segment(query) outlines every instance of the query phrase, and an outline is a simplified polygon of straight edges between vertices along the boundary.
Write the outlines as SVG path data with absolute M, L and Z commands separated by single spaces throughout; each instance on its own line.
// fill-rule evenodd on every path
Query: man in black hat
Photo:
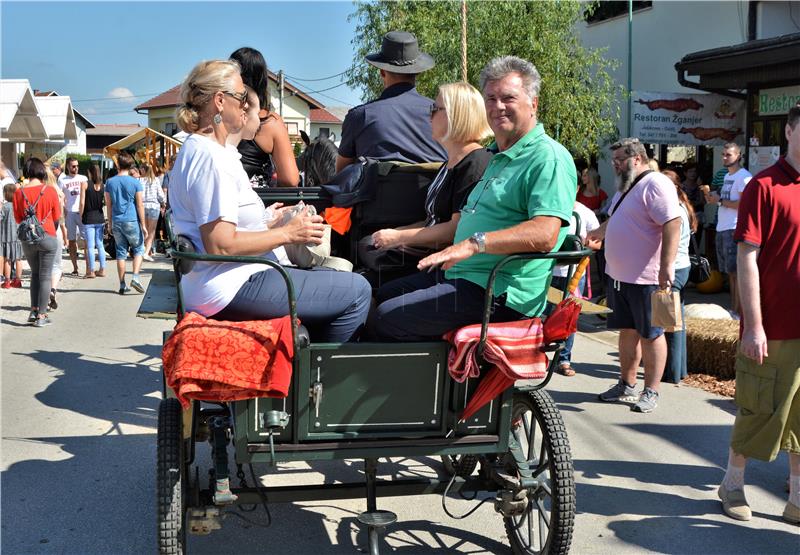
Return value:
M 419 50 L 417 39 L 413 34 L 402 31 L 391 31 L 384 36 L 380 53 L 366 55 L 366 61 L 379 69 L 384 85 L 384 91 L 378 99 L 351 109 L 345 117 L 336 165 L 337 172 L 355 161 L 361 156 L 377 159 L 399 161 L 410 163 L 431 162 L 441 162 L 447 159 L 445 151 L 431 136 L 430 111 L 434 101 L 419 94 L 415 87 L 416 75 L 434 67 L 435 63 L 431 56 Z

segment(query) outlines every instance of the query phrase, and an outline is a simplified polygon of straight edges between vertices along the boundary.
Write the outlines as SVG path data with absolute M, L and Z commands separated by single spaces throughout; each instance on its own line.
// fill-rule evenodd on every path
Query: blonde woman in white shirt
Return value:
M 181 102 L 177 115 L 180 128 L 189 134 L 180 151 L 170 175 L 170 202 L 176 233 L 187 236 L 199 251 L 212 254 L 262 256 L 276 261 L 273 250 L 288 243 L 320 244 L 324 230 L 321 217 L 302 212 L 281 227 L 269 229 L 265 222 L 265 206 L 251 186 L 240 160 L 227 144 L 229 135 L 241 132 L 247 120 L 248 96 L 235 61 L 211 61 L 198 63 L 181 86 Z M 182 280 L 185 308 L 211 318 L 223 320 L 255 320 L 276 318 L 288 313 L 287 289 L 277 271 L 259 264 L 199 263 Z M 310 271 L 286 268 L 295 286 L 298 316 L 316 341 L 341 342 L 353 340 L 365 322 L 371 298 L 371 287 L 362 276 L 348 272 Z

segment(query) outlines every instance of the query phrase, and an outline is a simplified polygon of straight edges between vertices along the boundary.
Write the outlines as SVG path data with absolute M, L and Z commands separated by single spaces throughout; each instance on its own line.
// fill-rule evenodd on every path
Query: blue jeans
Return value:
M 559 354 L 558 359 L 558 364 L 569 364 L 571 361 L 571 352 L 574 344 L 575 334 L 573 333 L 566 339 L 564 347 Z M 557 276 L 553 276 L 551 282 L 552 287 L 563 290 L 566 285 L 566 277 Z M 579 282 L 577 290 L 581 295 L 583 294 L 586 281 L 586 275 L 584 275 Z M 554 308 L 554 305 L 548 303 L 545 314 L 549 315 Z
M 84 224 L 84 231 L 86 239 L 86 255 L 88 271 L 93 273 L 94 269 L 94 251 L 97 246 L 99 266 L 101 270 L 105 268 L 106 264 L 106 255 L 103 242 L 103 229 L 105 224 Z
M 680 293 L 682 317 L 684 321 L 682 330 L 674 332 L 665 332 L 665 338 L 667 342 L 667 359 L 662 381 L 666 381 L 677 384 L 688 375 L 687 362 L 687 353 L 685 323 L 684 308 L 684 296 L 683 289 L 688 280 L 690 267 L 675 270 L 675 279 L 672 287 L 672 291 Z
M 481 322 L 484 310 L 485 288 L 466 280 L 460 279 L 451 280 L 444 277 L 444 272 L 437 270 L 429 273 L 421 272 L 389 282 L 376 292 L 377 307 L 370 322 L 370 331 L 380 340 L 415 341 L 439 340 L 444 333 L 464 326 Z M 493 299 L 491 321 L 515 321 L 528 317 L 505 306 L 505 294 Z
M 297 305 L 297 314 L 301 322 L 308 330 L 313 342 L 341 343 L 353 340 L 366 321 L 371 301 L 371 287 L 363 276 L 348 272 L 340 272 L 322 268 L 307 269 L 285 268 L 293 283 Z M 226 321 L 264 320 L 281 317 L 288 313 L 288 301 L 286 285 L 278 271 L 273 269 L 254 273 L 240 289 L 232 301 L 221 311 L 210 318 Z
M 144 240 L 141 228 L 138 221 L 113 221 L 112 231 L 116 244 L 116 259 L 124 261 L 127 257 L 129 247 L 133 250 L 133 257 L 144 255 Z

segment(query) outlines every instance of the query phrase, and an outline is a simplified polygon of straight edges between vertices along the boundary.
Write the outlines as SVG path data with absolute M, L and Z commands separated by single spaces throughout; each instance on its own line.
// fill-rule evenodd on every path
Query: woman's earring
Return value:
M 222 123 L 222 118 L 221 113 L 218 113 L 213 116 L 213 120 L 214 124 L 219 125 Z

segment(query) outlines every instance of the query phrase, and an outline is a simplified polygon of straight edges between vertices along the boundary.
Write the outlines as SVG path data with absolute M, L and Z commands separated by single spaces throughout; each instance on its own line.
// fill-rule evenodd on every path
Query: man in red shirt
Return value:
M 785 131 L 788 143 L 786 156 L 753 178 L 742 194 L 734 237 L 738 244 L 737 260 L 742 316 L 740 346 L 736 364 L 736 401 L 738 410 L 732 434 L 727 471 L 718 491 L 725 513 L 734 519 L 750 520 L 751 511 L 744 495 L 744 471 L 748 457 L 772 462 L 780 450 L 788 451 L 790 464 L 789 499 L 782 516 L 787 522 L 800 524 L 800 315 L 800 175 L 800 102 L 789 113 Z

